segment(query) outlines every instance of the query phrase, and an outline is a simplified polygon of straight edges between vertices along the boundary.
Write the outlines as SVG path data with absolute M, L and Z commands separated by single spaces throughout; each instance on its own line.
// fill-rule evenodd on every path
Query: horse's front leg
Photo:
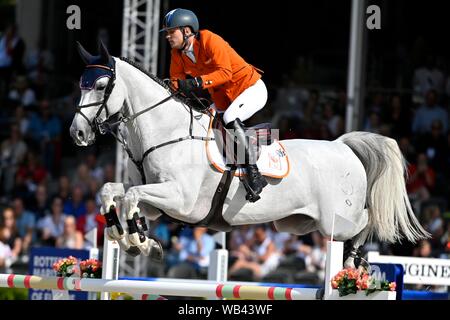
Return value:
M 162 258 L 162 248 L 159 242 L 147 237 L 144 232 L 147 228 L 144 219 L 139 217 L 140 209 L 138 206 L 140 202 L 142 202 L 167 212 L 183 212 L 183 198 L 180 191 L 179 185 L 175 182 L 164 182 L 166 183 L 151 184 L 136 186 L 129 188 L 125 195 L 123 203 L 127 221 L 128 229 L 128 239 L 131 244 L 137 247 L 145 255 L 149 255 L 157 260 L 160 255 Z
M 100 212 L 105 217 L 106 223 L 106 234 L 108 239 L 112 241 L 116 240 L 122 250 L 133 256 L 138 256 L 141 252 L 137 247 L 130 244 L 126 230 L 122 226 L 119 217 L 118 210 L 122 208 L 122 202 L 125 195 L 125 190 L 130 186 L 120 183 L 106 183 L 102 188 L 100 194 L 102 205 Z
M 100 212 L 105 217 L 106 221 L 106 233 L 109 239 L 118 241 L 124 238 L 125 232 L 120 224 L 120 220 L 118 216 L 117 211 L 125 195 L 125 186 L 121 183 L 106 183 L 102 188 L 100 193 L 100 197 L 102 202 L 102 206 Z

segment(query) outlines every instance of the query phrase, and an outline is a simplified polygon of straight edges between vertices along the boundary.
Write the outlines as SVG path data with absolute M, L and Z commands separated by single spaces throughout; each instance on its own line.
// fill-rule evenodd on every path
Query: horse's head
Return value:
M 121 109 L 124 103 L 125 97 L 124 87 L 116 78 L 115 60 L 108 52 L 102 41 L 100 44 L 100 54 L 96 56 L 90 54 L 78 43 L 78 50 L 81 57 L 86 65 L 80 80 L 81 99 L 70 129 L 70 133 L 75 143 L 80 146 L 86 146 L 92 144 L 95 140 L 96 130 L 102 134 L 105 133 L 105 125 L 107 120 L 113 115 L 117 114 Z

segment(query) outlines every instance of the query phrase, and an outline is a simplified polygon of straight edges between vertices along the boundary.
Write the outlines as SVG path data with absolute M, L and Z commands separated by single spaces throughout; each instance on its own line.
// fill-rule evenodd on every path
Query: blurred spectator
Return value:
M 410 164 L 408 168 L 410 178 L 407 184 L 407 190 L 410 197 L 415 208 L 415 212 L 420 212 L 420 207 L 423 201 L 429 200 L 431 191 L 435 185 L 435 172 L 432 168 L 428 166 L 427 158 L 424 153 L 418 153 L 417 160 L 416 164 Z
M 325 122 L 331 137 L 331 139 L 335 139 L 341 135 L 345 132 L 345 126 L 344 119 L 334 111 L 334 106 L 331 101 L 329 101 L 324 104 L 323 116 L 324 122 Z
M 322 108 L 319 101 L 320 99 L 320 94 L 318 90 L 314 89 L 309 91 L 309 95 L 307 103 L 304 112 L 304 118 L 306 123 L 310 125 L 313 125 L 321 121 Z
M 27 150 L 27 145 L 23 140 L 18 125 L 15 124 L 11 125 L 10 137 L 3 141 L 1 145 L 0 164 L 0 176 L 2 189 L 4 193 L 9 194 L 13 189 L 15 180 L 15 176 L 19 166 L 25 158 Z
M 12 251 L 10 247 L 6 241 L 10 234 L 9 230 L 5 227 L 0 226 L 0 272 L 5 273 L 7 273 L 9 267 L 11 263 L 9 262 L 12 257 Z
M 320 281 L 324 281 L 325 277 L 326 256 L 327 250 L 327 238 L 323 236 L 317 231 L 316 231 L 311 234 L 314 244 L 310 252 L 306 255 L 305 262 L 307 271 L 315 273 L 319 278 Z
M 13 208 L 16 221 L 16 224 L 19 237 L 23 240 L 22 245 L 22 253 L 27 255 L 31 244 L 36 240 L 36 236 L 35 232 L 36 222 L 35 215 L 31 212 L 25 209 L 23 201 L 19 198 L 15 198 L 13 201 Z
M 432 248 L 430 242 L 427 240 L 420 240 L 415 250 L 414 255 L 414 256 L 424 258 L 432 258 Z
M 45 216 L 50 213 L 50 205 L 47 192 L 47 188 L 45 184 L 39 184 L 37 187 L 34 198 L 31 201 L 30 206 L 30 210 L 35 213 L 36 219 L 39 219 Z
M 18 235 L 16 222 L 14 212 L 12 208 L 6 207 L 8 208 L 3 209 L 2 213 L 2 217 L 1 221 L 0 226 L 8 229 L 9 233 L 5 234 L 5 238 L 4 240 L 6 244 L 8 244 L 11 249 L 12 258 L 15 260 L 18 258 L 21 253 L 22 249 L 22 240 Z
M 28 132 L 37 147 L 38 146 L 44 160 L 43 162 L 46 169 L 54 174 L 60 171 L 59 170 L 61 157 L 61 121 L 51 113 L 49 103 L 47 100 L 42 100 L 39 105 L 39 113 L 33 113 L 31 118 Z
M 229 249 L 231 257 L 232 256 L 236 254 L 237 255 L 240 247 L 242 246 L 240 245 L 246 245 L 253 238 L 254 228 L 252 225 L 243 225 L 233 229 L 230 234 Z
M 207 268 L 209 265 L 209 256 L 211 251 L 215 249 L 215 241 L 212 236 L 207 233 L 207 228 L 201 227 L 196 227 L 189 233 L 190 229 L 181 234 L 180 238 L 178 243 L 174 245 L 174 249 L 179 252 L 178 258 L 179 263 L 170 268 L 168 272 L 168 278 L 206 278 L 207 274 Z
M 76 107 L 79 103 L 81 94 L 79 93 L 81 92 L 79 86 L 79 79 L 72 81 L 72 89 L 69 94 L 60 98 L 56 102 L 56 108 L 55 112 L 62 120 L 65 125 L 69 125 L 72 121 Z
M 380 133 L 381 123 L 381 118 L 379 113 L 375 112 L 371 112 L 368 118 L 364 127 L 364 131 L 381 134 Z
M 416 151 L 414 147 L 411 143 L 410 138 L 406 136 L 404 136 L 399 139 L 398 144 L 401 151 L 403 155 L 409 163 L 415 161 L 416 157 Z
M 26 67 L 28 76 L 33 83 L 39 90 L 41 94 L 45 87 L 48 81 L 49 74 L 53 71 L 54 67 L 54 58 L 52 52 L 46 48 L 46 41 L 45 37 L 41 37 L 38 44 L 37 48 L 29 52 L 26 58 Z
M 438 238 L 443 235 L 441 234 L 438 236 L 438 232 L 442 231 L 443 234 L 444 222 L 444 220 L 443 220 L 440 208 L 436 205 L 430 205 L 424 209 L 424 215 L 426 222 L 427 223 L 423 226 L 427 231 L 431 233 L 433 238 Z
M 434 120 L 431 125 L 431 132 L 427 133 L 423 135 L 418 138 L 417 148 L 419 152 L 422 152 L 426 154 L 429 162 L 432 167 L 439 172 L 443 172 L 446 164 L 445 159 L 447 151 L 447 143 L 446 138 L 444 134 L 441 120 Z
M 27 78 L 21 75 L 16 77 L 12 90 L 9 92 L 8 97 L 9 100 L 16 102 L 21 105 L 28 109 L 36 105 L 36 98 L 34 90 L 30 87 Z
M 450 259 L 450 221 L 448 221 L 446 225 L 446 227 L 445 232 L 441 238 L 441 243 L 444 248 L 445 248 L 442 255 L 441 253 L 441 258 L 443 258 Z
M 263 225 L 259 225 L 255 227 L 253 239 L 246 245 L 242 245 L 239 249 L 240 256 L 238 258 L 230 267 L 230 276 L 242 269 L 247 269 L 252 271 L 254 277 L 260 279 L 276 269 L 280 262 L 281 254 L 277 249 L 273 240 L 266 233 L 267 226 Z
M 56 195 L 60 197 L 64 202 L 68 201 L 69 198 L 71 193 L 71 185 L 70 181 L 68 177 L 64 175 L 63 175 L 59 177 L 58 182 L 57 193 Z
M 6 94 L 11 77 L 14 72 L 22 72 L 23 70 L 22 61 L 25 50 L 25 44 L 20 36 L 16 25 L 9 25 L 6 30 L 4 34 L 0 39 L 0 102 Z
M 84 194 L 88 193 L 90 182 L 92 179 L 89 168 L 86 163 L 81 163 L 77 168 L 76 173 L 74 173 L 74 176 L 72 180 L 73 185 L 75 185 L 81 188 Z
M 413 82 L 413 87 L 414 93 L 420 96 L 424 96 L 430 90 L 435 90 L 438 92 L 442 92 L 444 79 L 441 71 L 436 68 L 434 63 L 434 59 L 430 54 L 426 59 L 425 63 L 418 68 L 414 71 Z
M 293 82 L 287 80 L 286 85 L 277 89 L 276 98 L 274 102 L 275 109 L 278 111 L 285 111 L 295 117 L 299 119 L 303 119 L 304 115 L 304 105 L 307 98 L 308 94 L 305 89 L 299 87 Z
M 64 231 L 64 223 L 66 216 L 63 212 L 63 202 L 61 198 L 55 197 L 52 202 L 51 209 L 51 213 L 47 214 L 46 216 L 41 218 L 37 223 L 37 229 L 40 234 L 40 242 L 45 245 L 50 246 L 55 246 L 57 238 L 62 236 Z
M 72 197 L 67 199 L 64 204 L 64 209 L 63 211 L 67 214 L 75 217 L 76 218 L 86 214 L 86 208 L 85 203 L 83 200 L 83 192 L 82 188 L 78 186 L 74 186 L 72 189 L 72 194 L 71 192 Z
M 345 119 L 347 104 L 347 93 L 345 88 L 339 88 L 337 91 L 337 99 L 334 105 L 334 109 L 338 115 L 339 115 L 344 119 Z
M 16 174 L 14 187 L 9 198 L 13 199 L 16 198 L 21 198 L 26 203 L 30 203 L 33 196 L 34 192 L 29 190 L 27 183 L 24 176 Z
M 412 129 L 414 133 L 422 134 L 431 132 L 431 125 L 433 121 L 438 120 L 442 120 L 443 131 L 447 133 L 448 127 L 448 112 L 437 104 L 437 94 L 435 90 L 429 90 L 426 95 L 426 100 L 425 105 L 421 106 L 416 112 L 413 120 Z
M 56 243 L 56 247 L 60 248 L 79 249 L 83 249 L 84 245 L 84 239 L 82 233 L 76 229 L 76 219 L 72 216 L 66 216 L 64 220 L 64 230 L 61 236 L 57 238 Z
M 102 247 L 104 237 L 105 219 L 101 215 L 97 206 L 95 199 L 91 197 L 92 198 L 87 198 L 86 203 L 86 214 L 79 216 L 76 220 L 76 224 L 77 230 L 81 232 L 83 235 L 91 231 L 92 229 L 97 228 L 97 245 Z
M 370 114 L 375 113 L 381 116 L 385 111 L 385 99 L 383 94 L 378 92 L 372 96 L 372 100 L 369 105 L 368 109 L 368 113 Z
M 86 158 L 86 164 L 88 168 L 89 172 L 89 175 L 100 183 L 102 183 L 104 179 L 104 169 L 100 166 L 98 164 L 96 155 L 93 153 L 89 153 Z
M 35 153 L 29 150 L 26 155 L 26 159 L 18 169 L 17 175 L 24 180 L 29 192 L 34 193 L 38 185 L 45 182 L 47 180 L 48 176 L 46 169 L 41 165 L 39 157 L 37 157 Z
M 100 183 L 95 179 L 90 179 L 86 196 L 95 199 L 96 203 L 100 206 L 101 204 L 100 187 Z
M 22 105 L 18 105 L 15 110 L 15 113 L 13 121 L 14 122 L 18 125 L 22 136 L 24 136 L 28 133 L 29 125 L 30 121 L 28 117 L 24 107 Z
M 111 182 L 115 182 L 115 165 L 110 163 L 104 167 L 104 181 L 103 183 Z
M 409 110 L 403 107 L 401 98 L 399 94 L 394 94 L 391 98 L 389 107 L 384 117 L 384 122 L 388 124 L 391 128 L 391 133 L 393 138 L 398 139 L 405 136 L 409 136 L 411 131 L 411 116 Z
M 297 128 L 298 121 L 293 118 L 287 117 L 288 116 L 284 116 L 280 118 L 278 126 L 279 130 L 279 136 L 281 140 L 293 139 L 297 139 L 300 138 L 300 134 L 298 126 Z

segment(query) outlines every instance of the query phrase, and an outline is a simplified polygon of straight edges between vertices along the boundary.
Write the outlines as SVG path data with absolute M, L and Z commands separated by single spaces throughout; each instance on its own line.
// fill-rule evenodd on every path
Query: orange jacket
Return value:
M 172 80 L 181 79 L 186 79 L 186 74 L 195 77 L 201 77 L 203 82 L 203 88 L 208 90 L 214 103 L 219 110 L 226 110 L 233 100 L 249 87 L 256 83 L 261 77 L 256 68 L 249 64 L 235 52 L 233 48 L 223 39 L 219 36 L 207 30 L 201 30 L 199 38 L 194 38 L 193 47 L 196 63 L 193 63 L 190 58 L 177 49 L 172 49 L 171 54 L 170 76 Z

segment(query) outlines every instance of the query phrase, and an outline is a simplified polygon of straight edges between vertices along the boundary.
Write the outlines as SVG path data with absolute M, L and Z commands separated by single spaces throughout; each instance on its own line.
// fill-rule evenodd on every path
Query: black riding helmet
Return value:
M 192 11 L 185 9 L 177 8 L 167 13 L 164 19 L 163 24 L 163 29 L 160 30 L 160 32 L 165 31 L 169 29 L 175 28 L 179 28 L 187 26 L 191 27 L 193 33 L 197 33 L 199 30 L 199 23 L 196 15 Z

